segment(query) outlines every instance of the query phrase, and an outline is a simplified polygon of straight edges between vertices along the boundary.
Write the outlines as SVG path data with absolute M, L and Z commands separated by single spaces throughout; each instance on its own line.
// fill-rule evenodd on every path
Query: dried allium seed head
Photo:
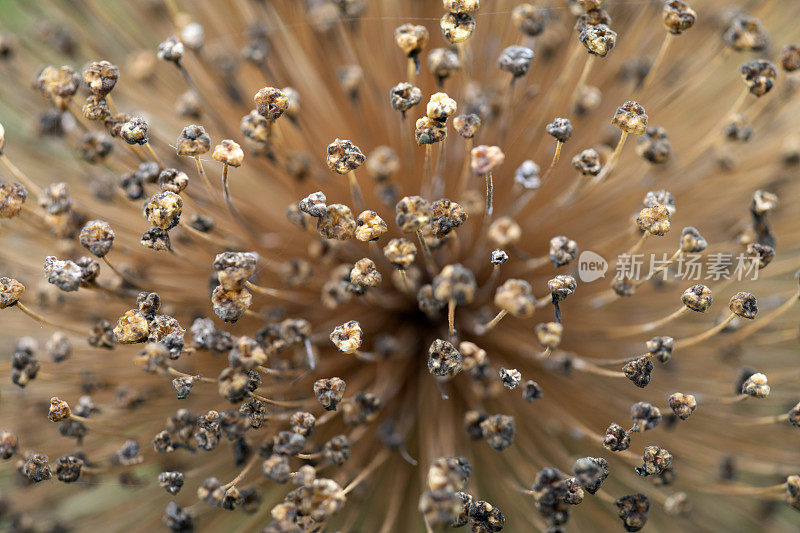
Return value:
M 83 115 L 87 120 L 96 121 L 108 119 L 111 113 L 107 102 L 105 98 L 95 95 L 89 95 L 86 100 L 86 101 L 81 110 Z
M 667 515 L 684 518 L 688 517 L 690 515 L 692 508 L 692 503 L 685 492 L 678 492 L 668 496 L 664 502 L 664 510 Z
M 326 460 L 330 461 L 334 465 L 340 466 L 347 462 L 351 454 L 351 447 L 350 442 L 346 435 L 336 435 L 324 444 L 323 449 L 323 454 Z
M 739 142 L 748 142 L 753 133 L 753 128 L 747 118 L 744 114 L 739 113 L 734 115 L 729 123 L 724 126 L 723 131 L 728 140 Z
M 446 302 L 454 301 L 459 305 L 464 305 L 472 302 L 474 298 L 477 287 L 473 273 L 471 271 L 460 264 L 446 265 L 437 276 L 433 280 L 434 295 L 438 300 Z
M 697 404 L 695 396 L 678 392 L 673 394 L 668 398 L 669 405 L 675 415 L 681 419 L 684 420 L 688 419 L 691 414 L 695 411 Z
M 382 235 L 388 231 L 388 226 L 376 212 L 368 210 L 360 213 L 356 222 L 357 226 L 355 230 L 355 238 L 363 242 L 378 240 Z
M 510 446 L 513 442 L 515 431 L 515 426 L 514 417 L 507 415 L 497 414 L 489 416 L 480 423 L 480 427 L 483 437 L 494 450 L 498 451 L 502 451 Z
M 389 180 L 400 168 L 400 160 L 397 154 L 393 148 L 385 145 L 381 145 L 372 150 L 366 162 L 366 169 L 376 182 L 384 182 Z
M 457 105 L 456 101 L 443 92 L 439 92 L 432 95 L 427 105 L 426 110 L 427 117 L 438 122 L 443 122 L 455 114 L 457 110 Z
M 395 29 L 394 36 L 396 45 L 409 57 L 416 57 L 420 53 L 427 43 L 429 39 L 429 32 L 423 25 L 403 24 Z
M 669 0 L 665 2 L 662 13 L 667 31 L 673 34 L 680 34 L 692 27 L 696 20 L 697 14 L 684 0 Z
M 411 233 L 419 231 L 424 227 L 430 224 L 433 213 L 430 205 L 428 201 L 419 196 L 403 197 L 396 205 L 396 222 L 399 228 L 405 233 Z
M 452 13 L 471 13 L 477 11 L 480 6 L 480 0 L 443 0 L 443 5 L 444 9 Z
M 13 218 L 20 212 L 28 194 L 26 189 L 18 183 L 0 183 L 0 216 L 4 218 Z M 2 132 L 0 129 L 0 154 L 2 154 Z
M 280 89 L 273 87 L 262 87 L 254 96 L 254 101 L 257 106 L 256 112 L 269 121 L 274 121 L 284 114 L 288 110 L 290 102 L 287 94 Z
M 595 24 L 597 25 L 586 24 L 580 32 L 579 37 L 580 42 L 585 46 L 589 53 L 601 57 L 605 57 L 614 48 L 616 41 L 617 33 L 612 30 L 606 24 Z
M 428 54 L 428 66 L 432 74 L 439 80 L 440 87 L 444 80 L 460 70 L 461 64 L 458 54 L 454 51 L 446 48 L 437 48 L 432 50 Z
M 768 396 L 770 392 L 770 387 L 767 383 L 767 376 L 762 373 L 754 373 L 745 381 L 742 387 L 741 393 L 756 398 L 764 398 Z
M 567 275 L 558 275 L 548 281 L 548 288 L 550 291 L 554 302 L 564 301 L 568 296 L 572 295 L 577 287 L 577 283 L 574 277 Z
M 512 11 L 512 21 L 523 34 L 529 37 L 535 37 L 543 33 L 546 23 L 544 13 L 544 9 L 535 7 L 529 3 L 524 3 L 515 7 Z
M 216 315 L 225 322 L 235 322 L 245 314 L 252 304 L 252 294 L 246 289 L 227 289 L 220 285 L 213 290 L 211 300 Z
M 670 160 L 672 150 L 668 135 L 665 129 L 659 126 L 651 126 L 646 129 L 644 134 L 639 137 L 636 148 L 637 154 L 649 162 L 655 164 L 663 164 Z
M 766 49 L 769 41 L 766 31 L 759 20 L 744 14 L 740 14 L 733 18 L 729 26 L 724 35 L 724 40 L 726 45 L 736 51 L 761 51 Z
M 509 217 L 505 216 L 499 218 L 492 223 L 487 231 L 486 236 L 492 246 L 501 247 L 513 246 L 519 242 L 522 236 L 522 229 L 519 224 Z
M 84 81 L 89 89 L 94 95 L 103 96 L 107 95 L 115 86 L 119 77 L 119 68 L 115 65 L 103 60 L 104 61 L 95 61 L 90 63 L 84 68 L 83 75 Z
M 800 69 L 800 45 L 792 43 L 784 46 L 781 51 L 780 62 L 783 69 L 787 72 L 793 72 L 796 70 Z
M 119 320 L 113 331 L 116 341 L 123 344 L 128 344 L 144 342 L 150 334 L 149 325 L 147 320 L 138 309 L 130 309 Z
M 162 191 L 166 191 L 178 194 L 185 190 L 189 183 L 189 179 L 186 173 L 173 168 L 167 168 L 159 173 L 158 180 L 158 184 Z
M 147 123 L 142 116 L 133 116 L 121 126 L 119 136 L 130 145 L 143 145 L 148 143 L 149 139 L 149 128 Z
M 658 475 L 665 471 L 670 469 L 672 464 L 672 456 L 667 450 L 656 446 L 648 446 L 644 449 L 643 458 L 643 465 L 635 468 L 636 472 L 641 476 Z
M 497 249 L 492 251 L 490 258 L 490 263 L 495 266 L 499 266 L 503 265 L 508 262 L 509 257 L 505 250 Z
M 326 203 L 327 199 L 325 195 L 322 191 L 317 191 L 305 197 L 299 202 L 298 206 L 301 211 L 313 217 L 321 217 L 325 215 L 327 208 Z
M 295 119 L 300 111 L 300 95 L 298 91 L 291 87 L 285 87 L 281 89 L 287 99 L 288 103 L 284 114 L 291 119 Z
M 706 240 L 695 227 L 687 226 L 682 230 L 681 239 L 681 251 L 685 253 L 698 253 L 703 251 L 707 248 L 708 244 Z
M 183 205 L 182 199 L 179 195 L 169 191 L 163 191 L 153 195 L 145 206 L 144 211 L 145 216 L 152 227 L 164 230 L 168 230 L 178 225 Z
M 637 402 L 630 407 L 630 414 L 634 425 L 631 431 L 644 431 L 653 429 L 660 424 L 662 417 L 660 410 L 652 404 L 645 402 Z
M 467 139 L 471 139 L 474 137 L 481 125 L 481 119 L 477 114 L 473 113 L 465 114 L 457 116 L 453 119 L 453 126 L 460 136 Z
M 502 512 L 497 508 L 485 501 L 475 501 L 470 505 L 468 515 L 471 531 L 478 533 L 495 533 L 500 531 L 504 528 L 505 522 L 505 518 Z
M 428 353 L 428 370 L 433 375 L 446 378 L 451 378 L 457 374 L 462 370 L 462 357 L 460 353 L 450 342 L 440 339 L 436 339 L 429 348 Z
M 595 176 L 599 174 L 601 169 L 601 163 L 600 156 L 596 150 L 590 148 L 583 151 L 573 157 L 572 162 L 573 167 L 584 175 L 588 175 Z
M 573 131 L 573 127 L 569 119 L 563 118 L 556 118 L 554 121 L 546 126 L 546 132 L 560 142 L 564 143 L 571 138 Z
M 221 140 L 221 143 L 215 147 L 211 157 L 215 160 L 234 167 L 240 166 L 243 160 L 244 153 L 240 146 L 234 140 Z
M 757 302 L 756 298 L 752 294 L 745 292 L 738 292 L 730 298 L 729 307 L 732 312 L 739 317 L 751 320 L 755 318 L 758 312 Z
M 457 492 L 446 490 L 426 491 L 421 494 L 418 506 L 419 511 L 423 514 L 425 521 L 429 526 L 437 528 L 449 525 L 457 520 L 462 508 L 462 501 Z
M 543 396 L 543 392 L 540 386 L 537 382 L 532 380 L 528 380 L 525 384 L 523 388 L 523 400 L 529 403 Z
M 428 145 L 443 141 L 447 135 L 447 130 L 446 126 L 443 122 L 435 120 L 427 116 L 418 119 L 415 124 L 415 138 L 419 146 L 420 145 Z
M 614 502 L 617 507 L 618 514 L 623 523 L 625 530 L 629 532 L 635 532 L 640 530 L 645 526 L 650 505 L 649 500 L 644 494 L 638 493 L 626 495 L 619 498 Z
M 194 125 L 190 125 L 183 128 L 176 142 L 176 151 L 177 155 L 195 157 L 207 153 L 210 149 L 210 137 L 202 126 Z
M 50 339 L 46 343 L 45 348 L 49 355 L 52 357 L 53 361 L 57 363 L 67 359 L 72 355 L 72 345 L 70 342 L 68 337 L 62 332 L 54 332 Z
M 751 94 L 758 97 L 762 96 L 769 92 L 774 85 L 775 78 L 777 77 L 777 70 L 774 64 L 770 61 L 763 59 L 759 59 L 744 63 L 740 66 L 739 71 L 743 78 Z
M 56 397 L 51 397 L 48 415 L 48 419 L 52 422 L 57 422 L 69 418 L 71 414 L 70 408 L 67 402 Z
M 313 388 L 314 395 L 323 408 L 328 411 L 335 411 L 342 399 L 345 391 L 346 385 L 345 381 L 337 377 L 325 379 L 320 379 L 315 382 Z
M 505 387 L 512 390 L 517 388 L 520 383 L 522 379 L 522 374 L 518 370 L 514 369 L 501 368 L 499 372 L 500 377 L 502 382 Z
M 646 342 L 646 346 L 649 354 L 653 357 L 657 359 L 662 363 L 666 363 L 671 357 L 674 346 L 674 338 L 667 336 L 657 336 L 659 337 L 654 337 Z
M 530 48 L 515 45 L 505 48 L 501 53 L 498 60 L 498 68 L 512 74 L 513 78 L 517 78 L 525 75 L 529 71 L 531 62 L 534 56 L 534 52 Z
M 654 236 L 663 236 L 669 231 L 671 224 L 671 214 L 668 208 L 662 205 L 657 205 L 642 209 L 636 220 L 637 225 L 640 230 Z
M 17 451 L 18 441 L 16 434 L 5 430 L 0 433 L 0 458 L 4 460 L 10 459 Z
M 497 289 L 494 299 L 494 304 L 514 316 L 521 318 L 528 318 L 532 316 L 535 309 L 535 302 L 530 284 L 526 281 L 517 279 L 509 279 Z
M 445 198 L 436 201 L 431 204 L 432 212 L 431 224 L 433 233 L 436 237 L 441 238 L 447 235 L 455 228 L 460 226 L 466 221 L 468 217 L 466 212 L 462 206 Z
M 775 210 L 778 204 L 778 198 L 775 194 L 762 190 L 758 190 L 754 193 L 751 207 L 751 211 L 755 214 L 761 216 L 768 214 Z
M 649 384 L 654 366 L 650 357 L 643 356 L 629 362 L 623 366 L 623 371 L 626 377 L 637 386 L 643 388 Z
M 627 101 L 617 109 L 612 119 L 611 124 L 625 132 L 640 135 L 646 132 L 648 117 L 645 113 L 645 109 L 641 105 L 634 101 Z
M 668 209 L 670 213 L 670 216 L 674 216 L 676 209 L 676 202 L 674 196 L 669 191 L 663 190 L 659 190 L 655 191 L 648 191 L 645 196 L 643 202 L 644 207 L 649 208 L 655 207 L 659 205 L 662 205 Z
M 248 115 L 243 116 L 240 122 L 240 130 L 245 137 L 257 143 L 267 143 L 270 137 L 270 129 L 268 120 L 259 114 L 256 110 L 252 110 Z
M 358 321 L 353 320 L 335 327 L 330 335 L 330 339 L 337 348 L 344 353 L 351 354 L 359 350 L 362 340 L 362 330 Z
M 563 330 L 563 325 L 557 322 L 548 322 L 546 323 L 538 323 L 534 328 L 538 341 L 543 347 L 553 349 L 557 348 L 561 341 Z
M 610 451 L 620 451 L 627 450 L 630 446 L 630 434 L 625 431 L 623 427 L 613 422 L 606 430 L 603 440 L 603 446 Z
M 358 98 L 359 87 L 363 81 L 364 77 L 363 69 L 358 65 L 346 65 L 341 67 L 337 68 L 337 76 L 340 85 L 344 93 L 348 95 L 351 99 Z M 286 114 L 291 117 L 297 114 L 299 106 L 290 104 L 289 109 Z M 288 88 L 282 89 L 288 93 L 290 89 L 295 97 L 290 93 L 290 101 L 298 102 L 298 93 L 292 89 Z
M 79 89 L 80 81 L 80 77 L 71 66 L 66 65 L 58 68 L 51 66 L 45 67 L 39 74 L 37 81 L 37 86 L 44 96 L 50 99 L 57 108 L 62 111 L 66 111 L 73 97 Z
M 97 257 L 103 257 L 108 254 L 112 247 L 115 238 L 115 234 L 111 227 L 107 222 L 100 220 L 93 220 L 86 223 L 81 230 L 79 240 L 81 245 Z
M 368 258 L 362 258 L 354 264 L 353 268 L 350 273 L 350 282 L 360 287 L 376 287 L 382 282 L 382 276 L 375 265 L 374 261 Z
M 764 268 L 771 262 L 775 255 L 775 251 L 773 247 L 756 243 L 749 243 L 746 248 L 747 256 L 757 260 L 758 267 L 759 269 Z
M 327 206 L 325 215 L 319 218 L 317 224 L 317 229 L 320 235 L 325 239 L 348 240 L 354 236 L 356 229 L 356 222 L 349 207 L 343 204 L 332 204 Z
M 452 13 L 448 12 L 440 19 L 440 26 L 443 36 L 452 44 L 457 44 L 465 42 L 470 37 L 476 26 L 475 20 L 469 13 Z
M 240 336 L 234 343 L 231 351 L 228 356 L 228 360 L 230 367 L 246 370 L 251 370 L 266 363 L 268 358 L 266 353 L 260 344 L 250 337 L 244 336 Z
M 422 92 L 418 87 L 406 82 L 402 82 L 392 88 L 390 92 L 390 101 L 392 108 L 403 113 L 404 113 L 420 102 L 422 98 Z
M 162 60 L 175 62 L 176 63 L 180 62 L 185 51 L 183 43 L 175 36 L 171 36 L 157 46 L 157 57 Z
M 572 470 L 583 489 L 591 494 L 595 494 L 600 488 L 602 484 L 609 475 L 609 466 L 607 460 L 603 458 L 587 457 L 577 459 L 573 466 Z

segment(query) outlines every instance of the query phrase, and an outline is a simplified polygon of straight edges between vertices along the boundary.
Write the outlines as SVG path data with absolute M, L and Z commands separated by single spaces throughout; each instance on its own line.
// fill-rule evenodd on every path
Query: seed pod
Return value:
M 275 121 L 287 111 L 290 103 L 287 94 L 281 90 L 273 87 L 262 87 L 254 96 L 254 101 L 257 106 L 256 112 L 269 121 Z
M 183 43 L 175 36 L 171 36 L 158 45 L 157 52 L 158 58 L 167 61 L 178 63 L 182 58 L 185 51 Z
M 443 36 L 452 44 L 458 44 L 466 41 L 471 35 L 475 28 L 475 20 L 469 13 L 452 13 L 448 12 L 440 19 L 440 26 Z
M 662 417 L 660 410 L 652 404 L 644 402 L 638 402 L 631 406 L 630 412 L 634 425 L 631 431 L 636 432 L 651 430 L 660 424 Z
M 695 411 L 697 404 L 695 396 L 689 394 L 685 394 L 677 392 L 672 394 L 669 398 L 669 405 L 675 415 L 682 420 L 686 420 Z
M 470 139 L 474 137 L 481 125 L 481 118 L 476 114 L 471 113 L 467 114 L 464 114 L 457 116 L 453 119 L 453 126 L 461 137 L 468 139 Z
M 45 258 L 44 267 L 44 272 L 47 277 L 47 281 L 65 292 L 72 292 L 78 290 L 83 278 L 82 271 L 78 265 L 71 261 L 67 260 L 59 260 L 53 256 L 49 256 Z
M 221 319 L 226 322 L 235 322 L 242 317 L 252 304 L 252 296 L 250 292 L 243 288 L 239 289 L 227 289 L 220 285 L 213 290 L 211 299 L 215 313 Z
M 647 446 L 644 450 L 642 466 L 636 467 L 635 471 L 641 476 L 659 475 L 666 470 L 671 469 L 672 459 L 671 454 L 665 449 L 655 446 Z
M 509 258 L 507 253 L 501 249 L 497 249 L 492 251 L 490 258 L 490 263 L 495 266 L 503 265 L 507 262 Z
M 638 135 L 644 134 L 647 126 L 648 117 L 645 113 L 645 109 L 641 105 L 634 101 L 627 101 L 617 109 L 611 123 L 614 126 L 626 132 Z
M 580 30 L 579 39 L 581 43 L 585 46 L 589 53 L 601 57 L 605 57 L 613 48 L 616 42 L 617 34 L 606 25 L 602 24 L 591 25 L 587 24 Z
M 366 161 L 366 169 L 376 182 L 380 183 L 388 181 L 400 168 L 400 161 L 394 149 L 389 146 L 382 145 L 373 149 Z
M 363 164 L 366 158 L 358 147 L 348 140 L 337 139 L 327 147 L 327 157 L 326 161 L 329 168 L 334 172 L 340 174 L 345 174 L 358 168 Z
M 528 318 L 532 316 L 535 309 L 535 302 L 530 284 L 524 280 L 514 279 L 509 279 L 497 289 L 494 299 L 494 304 L 514 316 L 520 318 Z
M 681 250 L 685 253 L 698 253 L 704 251 L 707 247 L 708 244 L 706 240 L 699 232 L 696 228 L 689 226 L 682 229 L 681 240 Z
M 111 113 L 107 101 L 102 97 L 94 95 L 89 95 L 86 100 L 86 101 L 81 110 L 83 115 L 87 120 L 96 121 L 107 119 Z
M 174 495 L 179 492 L 184 484 L 185 478 L 184 474 L 182 472 L 174 471 L 168 471 L 166 472 L 161 472 L 158 477 L 159 485 L 163 488 L 170 494 Z
M 264 143 L 268 142 L 270 135 L 269 123 L 267 119 L 262 116 L 255 110 L 254 110 L 240 120 L 240 130 L 245 137 L 257 143 Z
M 462 501 L 456 492 L 446 490 L 424 491 L 420 497 L 418 508 L 428 525 L 436 528 L 445 526 L 456 521 L 462 508 Z
M 609 466 L 607 460 L 603 458 L 587 457 L 577 459 L 574 464 L 572 470 L 583 489 L 591 494 L 595 494 L 600 488 L 602 484 L 609 475 Z
M 655 337 L 646 342 L 646 346 L 649 354 L 658 360 L 662 363 L 666 363 L 671 357 L 674 346 L 674 338 L 667 336 L 660 337 Z
M 354 236 L 356 228 L 356 222 L 349 207 L 343 204 L 332 204 L 327 206 L 325 215 L 319 218 L 317 224 L 317 229 L 320 235 L 325 239 L 348 240 Z
M 475 501 L 470 505 L 468 514 L 471 530 L 475 532 L 499 532 L 504 528 L 505 522 L 505 518 L 500 509 L 494 507 L 486 501 Z
M 657 191 L 648 191 L 644 198 L 643 203 L 644 207 L 649 208 L 655 207 L 662 204 L 667 209 L 672 217 L 676 211 L 676 204 L 674 196 L 669 191 L 663 190 L 659 190 Z
M 739 71 L 743 78 L 748 88 L 750 93 L 757 97 L 761 97 L 770 91 L 774 85 L 774 81 L 777 76 L 777 71 L 775 66 L 772 62 L 762 59 L 746 62 L 740 66 Z
M 438 48 L 431 50 L 428 54 L 428 66 L 431 72 L 437 79 L 440 88 L 443 84 L 445 79 L 450 77 L 461 69 L 461 63 L 458 54 L 452 50 L 445 48 Z
M 124 123 L 120 129 L 120 137 L 130 145 L 143 145 L 148 143 L 149 139 L 149 128 L 147 123 L 142 116 L 134 116 Z
M 82 159 L 88 163 L 95 164 L 104 161 L 110 155 L 113 150 L 113 145 L 110 138 L 102 133 L 94 132 L 88 132 L 80 137 L 78 145 L 78 150 Z
M 560 142 L 564 143 L 571 138 L 573 131 L 573 127 L 569 119 L 563 118 L 556 118 L 554 121 L 546 126 L 546 132 Z
M 564 236 L 558 236 L 550 239 L 550 250 L 549 257 L 551 262 L 557 268 L 567 265 L 576 258 L 578 251 L 578 246 L 576 242 Z
M 56 108 L 62 111 L 66 111 L 73 97 L 79 88 L 80 82 L 80 78 L 71 66 L 66 65 L 58 68 L 51 66 L 45 67 L 39 74 L 36 84 L 42 94 L 52 101 Z
M 452 13 L 471 13 L 477 11 L 480 6 L 480 0 L 443 0 L 444 9 Z
M 413 242 L 403 238 L 397 238 L 389 241 L 389 243 L 382 249 L 385 256 L 394 267 L 400 270 L 407 270 L 415 260 L 417 249 Z
M 573 157 L 572 162 L 573 167 L 584 175 L 596 176 L 600 173 L 601 167 L 600 157 L 597 151 L 591 148 L 585 150 Z
M 488 417 L 481 422 L 480 427 L 483 437 L 495 451 L 502 451 L 510 446 L 513 442 L 515 431 L 514 417 L 508 415 L 496 414 Z
M 72 208 L 72 201 L 66 183 L 52 183 L 43 190 L 42 195 L 39 199 L 39 204 L 47 213 L 52 215 L 68 213 Z
M 800 45 L 792 43 L 784 46 L 781 51 L 780 62 L 783 69 L 787 72 L 793 72 L 796 70 L 800 69 Z
M 627 450 L 630 446 L 630 434 L 624 430 L 621 426 L 613 422 L 606 430 L 602 445 L 609 451 L 620 451 Z
M 472 272 L 459 264 L 445 266 L 433 281 L 434 295 L 438 300 L 447 302 L 451 300 L 455 301 L 457 305 L 464 305 L 472 302 L 477 288 L 474 276 Z
M 536 7 L 528 3 L 524 3 L 515 7 L 512 11 L 512 20 L 515 26 L 525 35 L 529 37 L 535 37 L 543 33 L 546 25 L 545 17 L 543 14 L 544 10 Z
M 231 166 L 236 167 L 240 166 L 243 160 L 244 154 L 239 144 L 231 140 L 223 140 L 220 144 L 216 146 L 212 154 L 213 159 Z
M 115 238 L 115 234 L 111 227 L 107 222 L 100 220 L 93 220 L 86 223 L 81 230 L 79 240 L 81 245 L 97 257 L 103 257 L 109 253 L 113 244 Z
M 766 31 L 759 20 L 745 14 L 741 14 L 734 17 L 724 35 L 724 41 L 727 46 L 737 51 L 763 51 L 768 45 L 768 37 Z
M 614 502 L 617 507 L 618 515 L 622 520 L 626 531 L 633 532 L 639 531 L 645 526 L 650 505 L 649 500 L 644 494 L 638 493 L 620 497 Z
M 50 479 L 53 476 L 48 463 L 48 458 L 46 455 L 33 452 L 28 452 L 26 455 L 26 459 L 20 471 L 30 480 L 36 483 Z
M 697 14 L 684 0 L 669 0 L 664 3 L 662 12 L 665 26 L 668 32 L 672 34 L 680 34 L 693 26 L 696 20 Z
M 17 451 L 18 441 L 16 434 L 8 431 L 2 431 L 0 434 L 0 458 L 7 460 L 11 458 Z
M 755 318 L 758 312 L 757 302 L 756 298 L 752 294 L 745 292 L 739 292 L 733 295 L 729 303 L 730 310 L 739 317 L 751 320 Z
M 381 399 L 377 396 L 371 393 L 358 392 L 353 399 L 353 401 L 345 403 L 343 407 L 343 419 L 346 425 L 362 425 L 367 424 L 375 420 L 382 405 Z
M 767 378 L 765 374 L 759 373 L 754 373 L 745 381 L 742 387 L 741 393 L 756 398 L 764 398 L 768 396 L 770 392 L 770 387 L 767 383 Z
M 390 101 L 392 108 L 403 113 L 406 112 L 421 101 L 422 97 L 422 92 L 418 87 L 406 82 L 402 82 L 392 88 L 390 92 Z
M 470 476 L 472 468 L 470 464 L 465 457 L 442 457 L 434 460 L 428 471 L 427 480 L 428 488 L 435 491 L 444 490 L 455 492 L 462 490 L 465 488 Z
M 563 301 L 574 292 L 577 286 L 577 282 L 572 276 L 566 275 L 559 275 L 548 281 L 548 287 L 551 293 L 554 302 L 559 302 Z
M 360 287 L 376 287 L 382 282 L 382 277 L 375 264 L 370 258 L 362 258 L 354 264 L 353 268 L 350 273 L 350 282 Z
M 346 387 L 345 381 L 337 377 L 317 380 L 314 384 L 313 390 L 315 396 L 324 409 L 328 411 L 335 411 L 338 405 L 341 401 Z
M 355 321 L 350 321 L 335 327 L 330 335 L 330 339 L 339 350 L 347 354 L 351 354 L 356 352 L 360 348 L 362 339 L 362 331 L 359 322 Z
M 202 126 L 194 125 L 190 125 L 183 128 L 176 142 L 176 151 L 177 155 L 195 157 L 207 153 L 210 149 L 210 137 Z
M 0 217 L 9 219 L 14 217 L 20 212 L 28 194 L 26 189 L 18 183 L 0 183 Z M 2 154 L 2 127 L 0 124 L 0 154 Z
M 415 124 L 415 138 L 419 146 L 420 145 L 425 145 L 443 141 L 447 135 L 446 125 L 442 122 L 433 119 L 427 116 L 424 116 L 417 120 Z
M 539 384 L 532 380 L 528 380 L 525 384 L 523 388 L 523 400 L 529 403 L 543 396 L 543 392 Z
M 626 377 L 638 387 L 643 388 L 649 384 L 654 366 L 652 361 L 648 356 L 643 356 L 629 362 L 623 366 L 623 371 Z
M 178 225 L 182 209 L 182 200 L 179 195 L 168 191 L 163 191 L 153 195 L 149 201 L 145 206 L 144 211 L 145 216 L 153 227 L 164 230 L 168 230 Z
M 757 261 L 758 268 L 764 268 L 771 262 L 775 255 L 775 250 L 771 246 L 763 245 L 756 243 L 749 243 L 746 249 L 747 256 L 752 258 Z
M 360 213 L 356 222 L 357 226 L 354 233 L 356 238 L 363 242 L 370 241 L 374 241 L 380 238 L 388 229 L 387 225 L 376 212 L 367 210 Z
M 500 375 L 501 381 L 505 387 L 512 390 L 517 388 L 517 387 L 521 381 L 522 377 L 521 373 L 518 370 L 514 369 L 501 368 Z
M 69 418 L 71 414 L 70 408 L 68 403 L 56 397 L 51 397 L 48 418 L 52 422 L 57 422 Z
M 396 223 L 404 233 L 412 233 L 420 230 L 429 224 L 433 213 L 429 203 L 419 196 L 403 197 L 396 205 Z
M 723 129 L 724 134 L 728 140 L 738 142 L 748 142 L 753 133 L 753 127 L 744 115 L 740 113 L 733 116 L 730 121 Z
M 663 236 L 669 231 L 671 224 L 670 225 L 671 214 L 666 206 L 660 205 L 655 206 L 642 209 L 636 220 L 637 225 L 640 230 L 656 236 Z
M 639 137 L 636 148 L 637 154 L 649 162 L 655 164 L 665 164 L 671 157 L 671 145 L 666 130 L 659 126 L 651 126 L 646 129 L 644 134 Z
M 429 348 L 428 353 L 428 370 L 433 375 L 441 377 L 451 378 L 460 372 L 462 368 L 462 357 L 459 351 L 450 343 L 441 339 L 436 339 Z
M 438 122 L 443 122 L 455 114 L 457 107 L 457 103 L 444 92 L 439 92 L 432 95 L 427 105 L 426 110 L 427 117 Z
M 529 71 L 531 62 L 534 56 L 534 52 L 530 48 L 515 45 L 505 48 L 501 53 L 498 60 L 498 67 L 502 70 L 506 71 L 512 74 L 513 78 L 517 78 L 525 75 Z
M 410 58 L 417 57 L 429 40 L 429 31 L 422 25 L 404 24 L 395 29 L 394 36 L 396 45 Z

